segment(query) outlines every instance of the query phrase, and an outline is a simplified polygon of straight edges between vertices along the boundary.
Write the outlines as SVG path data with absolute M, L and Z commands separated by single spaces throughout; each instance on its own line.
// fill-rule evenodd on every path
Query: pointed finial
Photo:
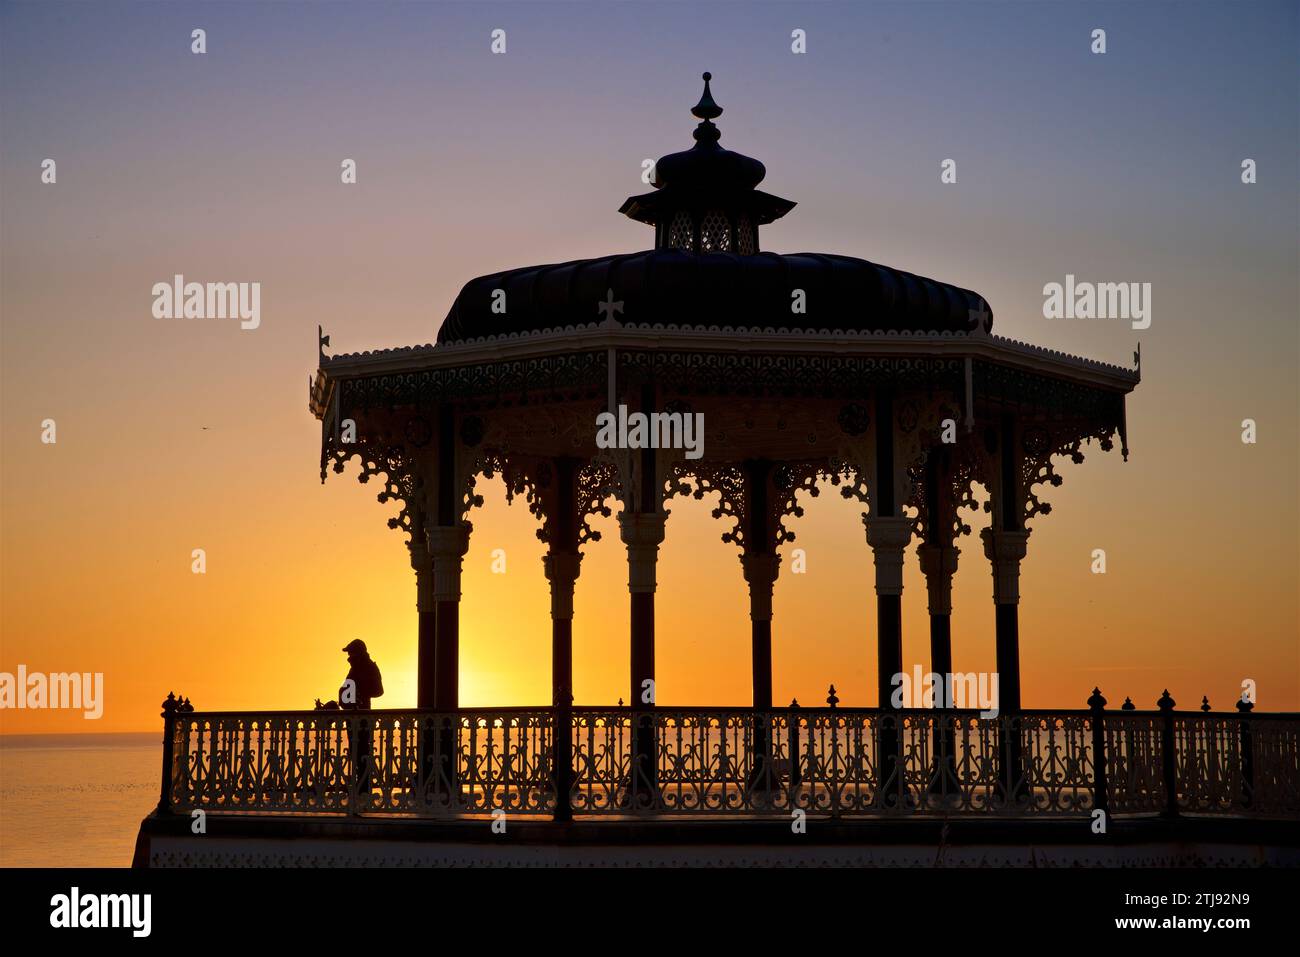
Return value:
M 1093 693 L 1086 702 L 1093 710 L 1103 710 L 1107 702 L 1100 692 L 1099 687 L 1095 687 Z
M 834 685 L 832 684 L 829 688 L 829 692 L 826 700 L 828 705 L 831 709 L 835 709 L 839 701 Z
M 724 110 L 713 100 L 709 84 L 711 80 L 711 73 L 705 72 L 702 76 L 705 86 L 699 102 L 691 111 L 694 116 L 702 120 L 708 121 L 718 118 Z
M 1211 711 L 1211 706 L 1208 700 L 1208 696 L 1203 696 L 1201 707 L 1200 711 L 1207 712 Z
M 705 87 L 699 102 L 692 110 L 692 114 L 701 120 L 693 133 L 693 137 L 696 141 L 699 147 L 708 148 L 717 144 L 720 138 L 720 131 L 711 121 L 720 116 L 723 110 L 713 99 L 709 85 L 711 74 L 706 72 L 703 76 Z
M 1121 710 L 1127 711 L 1131 711 L 1136 710 L 1136 707 L 1132 701 L 1130 697 L 1126 697 L 1124 704 L 1121 706 Z

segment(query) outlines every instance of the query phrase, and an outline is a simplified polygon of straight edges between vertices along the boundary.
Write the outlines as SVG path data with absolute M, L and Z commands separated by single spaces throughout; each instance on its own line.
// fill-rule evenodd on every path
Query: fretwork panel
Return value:
M 176 716 L 170 777 L 170 809 L 182 813 L 195 809 L 224 813 L 365 814 L 436 818 L 493 814 L 545 816 L 554 813 L 553 732 L 557 714 L 572 721 L 570 803 L 576 815 L 760 815 L 789 818 L 796 811 L 820 817 L 920 815 L 1029 818 L 1088 817 L 1097 796 L 1092 713 L 1028 711 L 986 719 L 974 711 L 838 709 L 658 709 L 642 712 L 620 707 L 426 712 L 183 713 Z M 1268 817 L 1296 815 L 1300 803 L 1300 724 L 1290 716 L 1176 714 L 1172 720 L 1178 807 L 1181 813 Z M 1167 811 L 1164 752 L 1167 715 L 1154 712 L 1109 712 L 1102 718 L 1110 813 L 1151 814 Z M 641 760 L 641 748 L 653 749 L 653 761 Z

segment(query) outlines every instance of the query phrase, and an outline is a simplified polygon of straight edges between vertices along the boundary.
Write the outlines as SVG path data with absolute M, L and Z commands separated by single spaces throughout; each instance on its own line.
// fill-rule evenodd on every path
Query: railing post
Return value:
M 1162 773 L 1166 795 L 1166 802 L 1163 816 L 1170 818 L 1178 817 L 1177 780 L 1177 758 L 1175 750 L 1174 710 L 1176 703 L 1166 688 L 1157 704 L 1163 716 L 1161 739 L 1162 761 Z
M 1121 801 L 1130 801 L 1134 799 L 1135 791 L 1136 775 L 1133 724 L 1131 720 L 1123 720 L 1124 729 L 1123 757 L 1118 763 L 1123 769 L 1124 773 L 1121 779 Z M 1121 707 L 1121 712 L 1132 712 L 1137 709 L 1130 697 L 1127 696 Z
M 573 777 L 572 756 L 572 696 L 559 700 L 551 710 L 552 718 L 552 756 L 553 784 L 555 791 L 555 802 L 553 819 L 558 822 L 572 821 L 571 790 Z
M 1099 687 L 1095 687 L 1093 692 L 1087 702 L 1091 710 L 1090 718 L 1094 777 L 1094 810 L 1101 809 L 1108 817 L 1109 813 L 1109 802 L 1107 772 L 1107 762 L 1104 727 L 1104 709 L 1107 702 L 1100 692 Z
M 346 718 L 349 754 L 349 770 L 347 804 L 347 812 L 351 817 L 358 814 L 359 795 L 361 775 L 359 749 L 360 745 L 359 720 L 354 712 Z
M 1249 715 L 1255 705 L 1243 696 L 1235 705 L 1240 714 L 1239 725 L 1242 783 L 1242 805 L 1248 809 L 1252 805 L 1255 784 L 1253 735 Z
M 796 698 L 791 700 L 788 710 L 787 742 L 789 767 L 788 781 L 792 793 L 791 800 L 793 807 L 793 791 L 801 785 L 799 712 L 800 708 Z
M 177 715 L 190 714 L 194 709 L 187 698 L 179 698 L 170 692 L 162 704 L 161 716 L 164 720 L 163 752 L 159 803 L 157 809 L 159 814 L 172 814 L 172 792 L 175 774 L 175 743 L 177 720 Z
M 157 809 L 159 815 L 171 814 L 171 791 L 174 749 L 175 714 L 180 703 L 171 691 L 161 705 L 164 727 L 160 797 Z

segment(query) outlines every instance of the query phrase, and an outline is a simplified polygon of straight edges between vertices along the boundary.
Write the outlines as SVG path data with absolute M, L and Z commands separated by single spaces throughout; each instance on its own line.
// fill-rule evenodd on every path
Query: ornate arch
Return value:
M 940 406 L 940 426 L 925 438 L 923 459 L 909 467 L 909 490 L 905 506 L 914 510 L 913 532 L 922 542 L 953 543 L 961 536 L 972 534 L 972 528 L 962 516 L 962 511 L 978 511 L 980 507 L 975 495 L 976 484 L 988 488 L 988 482 L 984 471 L 985 457 L 974 447 L 975 437 L 963 436 L 953 443 L 943 442 L 943 419 L 951 419 L 955 425 L 960 420 L 958 411 L 950 405 Z M 933 456 L 942 456 L 939 489 L 941 510 L 947 521 L 947 528 L 936 528 L 937 517 L 929 515 L 926 473 L 929 464 Z
M 461 521 L 470 526 L 469 515 L 473 508 L 482 507 L 485 499 L 476 489 L 477 481 L 480 476 L 490 479 L 500 476 L 505 486 L 507 504 L 512 504 L 516 496 L 523 496 L 529 511 L 541 524 L 535 533 L 540 541 L 548 541 L 550 520 L 547 507 L 555 484 L 553 469 L 549 461 L 529 456 L 511 455 L 500 448 L 479 448 L 470 450 L 460 463 L 458 483 Z
M 1075 464 L 1081 464 L 1085 458 L 1083 447 L 1096 439 L 1102 451 L 1112 451 L 1115 426 L 1065 420 L 1026 423 L 1016 430 L 1018 490 L 1014 506 L 1018 511 L 1021 525 L 1028 530 L 1028 522 L 1040 515 L 1050 515 L 1053 506 L 1039 498 L 1044 486 L 1059 487 L 1064 478 L 1056 470 L 1055 456 L 1066 456 Z M 999 517 L 996 488 L 1000 480 L 1000 469 L 996 449 L 986 442 L 971 444 L 973 466 L 976 474 L 991 494 L 983 509 L 997 521 Z
M 721 534 L 721 541 L 745 548 L 747 509 L 745 490 L 746 479 L 742 467 L 735 462 L 706 462 L 702 460 L 688 461 L 682 460 L 671 465 L 663 485 L 663 501 L 678 495 L 686 495 L 701 501 L 706 493 L 719 492 L 718 505 L 710 512 L 713 519 L 726 518 L 732 522 L 732 527 Z
M 364 438 L 355 442 L 343 444 L 331 440 L 322 451 L 321 482 L 325 481 L 328 465 L 337 474 L 342 474 L 348 461 L 355 457 L 360 460 L 361 470 L 357 477 L 360 484 L 368 484 L 371 478 L 377 475 L 382 477 L 383 487 L 376 500 L 383 505 L 391 501 L 400 502 L 402 506 L 397 516 L 388 519 L 388 528 L 403 530 L 408 545 L 424 526 L 424 481 L 414 455 L 404 444 Z
M 594 515 L 610 517 L 613 511 L 607 503 L 611 496 L 623 502 L 625 493 L 625 485 L 619 463 L 615 460 L 602 454 L 582 465 L 578 473 L 577 511 L 579 520 L 578 541 L 579 546 L 602 539 L 602 533 L 590 527 L 589 518 Z

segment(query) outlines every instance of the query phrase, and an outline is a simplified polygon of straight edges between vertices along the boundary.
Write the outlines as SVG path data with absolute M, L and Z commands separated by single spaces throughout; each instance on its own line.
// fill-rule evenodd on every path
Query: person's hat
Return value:
M 350 653 L 354 651 L 365 653 L 367 650 L 365 642 L 360 639 L 355 639 L 342 649 L 345 652 Z

